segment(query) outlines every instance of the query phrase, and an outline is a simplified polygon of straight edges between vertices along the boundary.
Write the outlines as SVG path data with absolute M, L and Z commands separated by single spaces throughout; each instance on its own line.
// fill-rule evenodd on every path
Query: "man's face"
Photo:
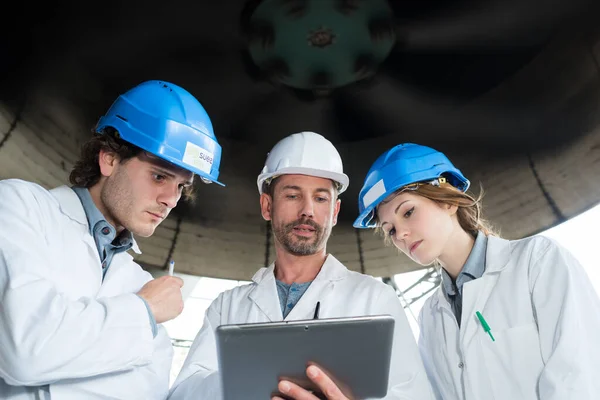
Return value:
M 104 216 L 118 229 L 122 227 L 137 235 L 144 237 L 151 236 L 156 228 L 168 215 L 177 204 L 184 188 L 192 185 L 194 174 L 155 157 L 141 156 L 132 158 L 122 163 L 108 153 L 100 152 L 100 164 L 104 182 L 101 188 L 100 198 Z
M 281 246 L 290 254 L 301 256 L 314 254 L 324 249 L 333 227 L 336 223 L 340 207 L 340 200 L 336 198 L 337 194 L 332 181 L 328 179 L 304 175 L 281 175 L 273 184 L 275 185 L 272 197 L 268 194 L 261 194 L 261 209 L 263 216 L 266 220 L 271 220 L 276 243 Z

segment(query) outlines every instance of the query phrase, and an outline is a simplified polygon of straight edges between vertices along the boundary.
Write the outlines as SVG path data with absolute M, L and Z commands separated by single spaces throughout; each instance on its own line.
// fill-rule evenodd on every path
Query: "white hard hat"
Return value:
M 286 174 L 300 174 L 330 179 L 339 184 L 338 189 L 340 194 L 347 189 L 349 182 L 348 176 L 343 173 L 343 165 L 340 155 L 332 143 L 321 135 L 314 132 L 302 132 L 290 135 L 278 142 L 268 154 L 264 167 L 258 177 L 257 182 L 259 193 L 263 193 L 263 183 L 270 178 Z

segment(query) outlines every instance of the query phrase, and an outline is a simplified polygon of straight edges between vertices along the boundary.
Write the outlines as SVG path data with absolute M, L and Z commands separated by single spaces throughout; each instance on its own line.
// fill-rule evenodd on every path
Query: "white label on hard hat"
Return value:
M 203 148 L 191 142 L 187 142 L 186 148 L 184 154 L 182 161 L 187 164 L 192 166 L 208 174 L 210 174 L 214 160 L 214 154 Z
M 364 206 L 365 208 L 372 204 L 376 200 L 382 195 L 386 193 L 385 185 L 383 179 L 381 179 L 364 195 L 363 200 Z

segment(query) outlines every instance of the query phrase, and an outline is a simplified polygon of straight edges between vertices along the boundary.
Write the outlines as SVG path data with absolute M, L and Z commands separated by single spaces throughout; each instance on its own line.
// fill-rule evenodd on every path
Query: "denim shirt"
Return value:
M 277 279 L 276 283 L 283 317 L 285 318 L 291 311 L 308 288 L 312 282 L 286 284 L 278 280 Z

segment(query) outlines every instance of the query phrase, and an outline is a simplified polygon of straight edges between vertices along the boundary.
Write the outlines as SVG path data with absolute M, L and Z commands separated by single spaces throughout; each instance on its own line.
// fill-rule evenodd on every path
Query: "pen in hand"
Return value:
M 169 269 L 168 274 L 169 276 L 173 276 L 174 270 L 174 262 L 172 259 L 169 264 Z

